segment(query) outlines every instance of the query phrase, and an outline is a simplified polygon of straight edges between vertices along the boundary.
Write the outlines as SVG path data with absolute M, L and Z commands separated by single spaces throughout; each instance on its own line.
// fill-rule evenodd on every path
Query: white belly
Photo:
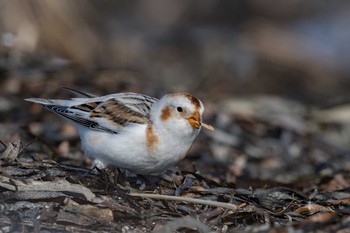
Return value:
M 167 136 L 160 137 L 157 145 L 151 150 L 147 147 L 146 136 L 146 125 L 137 125 L 125 128 L 119 134 L 112 134 L 89 130 L 82 128 L 78 128 L 82 143 L 82 148 L 85 154 L 95 159 L 97 163 L 104 165 L 102 166 L 112 165 L 129 170 L 138 174 L 159 174 L 183 158 L 190 147 L 194 138 L 186 143 L 182 140 L 176 140 Z

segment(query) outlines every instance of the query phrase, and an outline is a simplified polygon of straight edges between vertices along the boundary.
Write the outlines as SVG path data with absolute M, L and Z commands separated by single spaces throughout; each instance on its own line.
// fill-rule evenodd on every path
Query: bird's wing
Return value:
M 93 98 L 74 98 L 70 100 L 51 100 L 32 98 L 26 100 L 44 105 L 48 109 L 78 124 L 89 128 L 93 130 L 101 131 L 111 133 L 118 133 L 119 130 L 128 124 L 145 124 L 150 122 L 149 116 L 151 107 L 154 102 L 159 100 L 145 95 L 133 93 L 120 93 L 115 94 Z

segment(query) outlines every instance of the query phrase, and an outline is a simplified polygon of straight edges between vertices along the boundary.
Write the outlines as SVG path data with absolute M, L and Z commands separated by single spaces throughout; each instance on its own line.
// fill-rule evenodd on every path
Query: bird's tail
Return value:
M 24 100 L 27 101 L 37 103 L 44 105 L 55 105 L 58 103 L 55 103 L 55 101 L 47 99 L 37 98 L 28 98 Z
M 28 98 L 24 100 L 27 101 L 41 104 L 45 106 L 49 105 L 58 106 L 62 106 L 69 107 L 74 106 L 74 105 L 83 103 L 86 99 L 80 98 L 76 98 L 69 100 L 51 99 L 33 98 Z

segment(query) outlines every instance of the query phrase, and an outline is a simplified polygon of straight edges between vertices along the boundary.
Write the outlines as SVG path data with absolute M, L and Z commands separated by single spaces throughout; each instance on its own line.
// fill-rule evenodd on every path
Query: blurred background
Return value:
M 309 1 L 293 0 L 286 2 L 271 0 L 262 1 L 256 0 L 237 1 L 201 0 L 177 1 L 166 0 L 94 1 L 10 0 L 1 0 L 0 5 L 0 54 L 1 86 L 6 87 L 5 92 L 14 92 L 21 87 L 15 87 L 13 79 L 19 79 L 35 87 L 36 96 L 45 81 L 55 79 L 53 86 L 45 87 L 46 92 L 56 91 L 58 85 L 72 85 L 93 92 L 109 93 L 127 89 L 146 92 L 188 91 L 214 98 L 222 98 L 233 95 L 274 94 L 309 103 L 322 103 L 348 97 L 350 62 L 350 3 L 346 1 Z
M 350 82 L 350 2 L 317 0 L 304 1 L 252 0 L 241 1 L 231 0 L 196 0 L 178 1 L 166 0 L 92 1 L 50 0 L 0 0 L 0 109 L 1 137 L 6 138 L 18 132 L 19 126 L 28 125 L 28 121 L 47 122 L 43 127 L 41 123 L 29 123 L 29 131 L 34 135 L 45 135 L 45 131 L 61 132 L 45 139 L 56 143 L 63 154 L 71 151 L 63 141 L 77 135 L 55 115 L 43 111 L 40 106 L 25 104 L 23 99 L 28 97 L 63 98 L 71 96 L 59 87 L 66 86 L 101 95 L 123 91 L 139 92 L 158 97 L 168 92 L 189 92 L 202 99 L 207 109 L 205 119 L 216 127 L 217 131 L 210 136 L 212 143 L 206 150 L 219 161 L 232 160 L 231 173 L 238 175 L 248 162 L 252 167 L 249 174 L 254 177 L 277 178 L 272 174 L 262 176 L 252 164 L 258 161 L 280 173 L 285 170 L 281 163 L 291 166 L 291 161 L 300 164 L 306 152 L 313 161 L 302 172 L 309 173 L 318 165 L 322 171 L 325 162 L 331 158 L 331 153 L 326 153 L 318 147 L 314 151 L 304 138 L 316 132 L 329 143 L 337 145 L 336 152 L 344 158 L 348 154 L 350 109 L 344 106 L 334 114 L 324 109 L 348 103 Z M 247 137 L 251 139 L 252 133 L 256 139 L 247 142 Z M 344 166 L 343 160 L 339 160 L 338 166 Z M 258 141 L 263 135 L 266 141 Z M 285 160 L 280 157 L 285 155 L 289 158 Z M 57 121 L 62 125 L 54 126 Z

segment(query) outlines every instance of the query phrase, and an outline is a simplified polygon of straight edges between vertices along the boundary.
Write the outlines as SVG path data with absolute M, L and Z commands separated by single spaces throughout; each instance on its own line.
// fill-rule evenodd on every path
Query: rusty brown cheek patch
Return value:
M 147 146 L 149 150 L 153 150 L 158 142 L 159 141 L 158 137 L 154 132 L 153 126 L 150 124 L 148 124 L 147 127 L 146 132 Z
M 166 121 L 171 115 L 171 111 L 169 107 L 165 107 L 162 109 L 161 116 L 161 120 Z

